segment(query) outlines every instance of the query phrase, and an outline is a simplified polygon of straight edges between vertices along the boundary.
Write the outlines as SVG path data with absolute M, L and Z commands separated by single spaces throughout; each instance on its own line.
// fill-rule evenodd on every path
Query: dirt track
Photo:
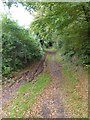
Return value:
M 61 73 L 59 64 L 55 61 L 55 53 L 51 53 L 51 52 L 47 54 L 50 56 L 51 56 L 51 61 L 50 59 L 47 63 L 47 69 L 49 69 L 52 79 L 52 80 L 48 86 L 44 89 L 43 93 L 40 94 L 37 100 L 37 101 L 32 108 L 32 111 L 34 112 L 30 113 L 28 112 L 30 111 L 27 112 L 25 117 L 32 117 L 36 116 L 34 117 L 45 118 L 65 118 L 68 116 L 65 113 L 63 103 L 64 105 L 64 102 L 62 94 L 60 90 L 60 88 L 62 84 L 62 75 Z
M 60 67 L 60 63 L 59 65 L 55 60 L 55 58 L 56 52 L 47 52 L 46 64 L 46 69 L 48 69 L 52 79 L 48 86 L 46 86 L 46 87 L 43 91 L 38 97 L 36 102 L 33 106 L 32 109 L 32 113 L 30 113 L 29 109 L 27 112 L 26 110 L 25 118 L 37 117 L 42 118 L 66 118 L 67 116 L 64 110 L 64 101 L 61 90 L 60 89 L 62 85 L 62 75 L 60 69 L 61 71 Z M 29 71 L 26 72 L 22 75 L 21 76 L 16 83 L 9 88 L 9 87 L 3 89 L 3 107 L 8 101 L 9 100 L 13 97 L 14 99 L 13 93 L 15 93 L 15 92 L 21 85 L 25 83 L 28 78 L 30 78 L 31 74 L 30 75 L 31 71 L 27 72 Z M 37 65 L 37 68 L 33 68 L 32 71 L 33 72 L 34 70 L 34 75 L 36 75 L 40 73 L 42 71 L 43 65 L 44 62 L 42 62 Z M 51 58 L 49 59 L 48 60 L 48 55 Z
M 46 61 L 44 63 L 46 64 L 42 64 L 39 68 L 38 66 L 39 69 L 35 69 L 35 67 L 36 65 L 33 66 L 34 72 L 37 78 L 37 74 L 41 72 L 44 65 L 45 65 L 45 67 L 44 71 L 50 73 L 51 77 L 51 81 L 49 83 L 44 89 L 41 94 L 39 94 L 35 103 L 32 107 L 30 105 L 30 108 L 26 110 L 25 111 L 24 118 L 58 118 L 70 118 L 74 116 L 76 118 L 82 118 L 82 116 L 86 116 L 87 118 L 87 114 L 88 106 L 85 105 L 87 104 L 86 102 L 88 98 L 85 90 L 88 90 L 82 86 L 83 91 L 85 91 L 81 93 L 86 93 L 83 95 L 87 97 L 84 99 L 83 100 L 82 96 L 78 96 L 81 94 L 79 87 L 80 88 L 81 88 L 81 84 L 79 85 L 80 87 L 77 86 L 77 88 L 73 90 L 75 90 L 75 94 L 76 98 L 75 98 L 74 102 L 71 103 L 71 101 L 69 101 L 69 103 L 65 105 L 66 101 L 70 99 L 69 98 L 70 95 L 73 99 L 73 92 L 72 93 L 70 92 L 64 94 L 62 93 L 65 86 L 65 81 L 63 73 L 61 70 L 62 70 L 62 66 L 57 61 L 57 56 L 56 52 L 50 52 L 52 51 L 45 53 L 47 54 Z M 6 100 L 3 96 L 3 99 L 6 101 L 2 102 L 5 103 L 14 95 L 11 93 L 15 93 L 14 89 L 15 90 L 16 90 L 23 84 L 24 84 L 23 80 L 27 80 L 27 78 L 31 77 L 30 70 L 28 73 L 28 71 L 24 73 L 21 80 L 18 86 L 18 81 L 16 82 L 16 86 L 12 86 L 12 90 L 10 87 L 8 90 L 4 95 L 8 95 L 4 97 L 6 97 Z M 81 107 L 79 112 L 77 106 L 80 105 Z M 72 84 L 66 84 L 67 86 L 70 85 L 72 86 Z M 76 106 L 76 111 L 73 111 L 74 109 Z M 72 109 L 72 105 L 73 104 L 74 104 L 74 107 Z M 85 113 L 85 115 L 82 115 L 82 113 Z M 8 102 L 7 104 L 6 108 L 8 106 Z M 85 108 L 83 105 L 84 102 Z M 5 89 L 3 89 L 4 91 L 5 93 Z M 83 85 L 85 86 L 84 82 Z M 71 108 L 70 107 L 70 103 L 71 105 Z M 81 109 L 82 107 L 82 111 Z M 67 79 L 66 80 L 67 82 Z M 10 90 L 12 91 L 9 91 Z M 79 91 L 76 91 L 77 90 Z M 80 94 L 79 93 L 80 91 Z

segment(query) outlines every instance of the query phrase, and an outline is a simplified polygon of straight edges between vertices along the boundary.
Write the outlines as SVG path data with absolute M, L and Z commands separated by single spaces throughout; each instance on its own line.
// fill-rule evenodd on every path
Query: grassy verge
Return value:
M 66 62 L 68 63 L 62 61 L 62 57 L 61 59 L 59 53 L 57 53 L 56 60 L 56 61 L 61 63 L 62 67 L 63 82 L 62 87 L 62 92 L 64 96 L 65 100 L 64 102 L 65 108 L 66 113 L 72 118 L 84 118 L 88 116 L 88 97 L 87 92 L 86 92 L 88 88 L 86 88 L 84 87 L 87 81 L 87 79 L 83 77 L 87 77 L 83 75 L 87 74 L 82 72 L 79 74 L 83 76 L 79 77 L 78 76 L 80 71 L 79 70 L 75 71 L 75 66 L 70 63 Z M 82 73 L 84 74 L 81 74 Z
M 79 87 L 83 87 L 79 85 L 80 83 L 80 82 L 76 77 L 75 78 L 76 74 L 75 75 L 69 64 L 65 64 L 64 66 L 63 64 L 62 70 L 64 78 L 63 85 L 63 93 L 65 97 L 65 104 L 67 113 L 70 113 L 70 116 L 74 118 L 83 118 L 88 116 L 88 101 L 87 92 L 86 94 L 86 98 L 84 98 L 85 96 L 83 98 L 83 94 L 85 94 L 85 89 L 82 91 L 84 91 L 82 94 L 81 92 L 81 88 Z
M 33 84 L 33 82 L 27 83 L 23 85 L 19 88 L 17 92 L 17 96 L 16 99 L 13 100 L 6 109 L 5 112 L 7 113 L 7 117 L 10 118 L 23 118 L 25 114 L 25 113 L 28 109 L 31 110 L 28 108 L 32 107 L 33 103 L 34 104 L 37 97 L 43 90 L 47 84 L 48 84 L 51 79 L 50 75 L 47 73 L 43 73 L 41 74 L 37 77 L 37 81 Z

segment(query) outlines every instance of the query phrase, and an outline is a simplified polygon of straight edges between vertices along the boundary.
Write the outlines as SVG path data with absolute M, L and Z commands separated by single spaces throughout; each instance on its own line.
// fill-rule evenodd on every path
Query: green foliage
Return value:
M 47 42 L 47 41 L 51 40 L 52 41 L 54 40 L 59 46 L 62 53 L 63 58 L 67 59 L 65 60 L 70 60 L 72 61 L 73 56 L 76 56 L 77 58 L 76 62 L 75 60 L 74 62 L 79 65 L 83 65 L 89 63 L 89 54 L 90 50 L 89 37 L 89 25 L 90 21 L 89 16 L 89 3 L 62 3 L 52 2 L 46 3 L 40 2 L 42 3 L 33 3 L 33 9 L 38 12 L 37 13 L 35 16 L 36 19 L 35 20 L 32 24 L 31 29 L 39 38 Z M 30 3 L 26 3 L 29 8 L 31 8 L 32 4 Z
M 42 56 L 43 52 L 39 41 L 42 40 L 44 44 L 42 47 L 44 48 L 47 47 L 48 49 L 48 45 L 49 41 L 54 43 L 55 48 L 59 47 L 62 55 L 63 59 L 68 60 L 73 62 L 77 65 L 84 65 L 89 63 L 89 54 L 90 50 L 89 35 L 89 22 L 90 24 L 89 17 L 89 3 L 76 3 L 68 2 L 70 3 L 56 2 L 48 2 L 50 3 L 44 2 L 24 2 L 23 5 L 27 7 L 25 8 L 34 14 L 35 14 L 35 19 L 33 23 L 32 23 L 30 27 L 30 31 L 21 27 L 17 25 L 17 23 L 11 20 L 6 17 L 3 18 L 3 34 L 2 38 L 3 44 L 3 71 L 6 71 L 2 73 L 7 74 L 14 70 L 16 70 L 24 65 L 31 62 L 34 59 L 40 58 Z M 73 60 L 74 55 L 78 59 Z
M 43 54 L 43 53 L 42 49 L 38 40 L 33 37 L 31 33 L 30 34 L 28 29 L 24 29 L 24 28 L 17 25 L 17 23 L 11 20 L 6 16 L 4 16 L 2 20 L 2 46 L 3 50 L 2 51 L 3 57 L 2 62 L 3 60 L 2 67 L 2 74 L 5 76 L 10 75 L 11 72 L 21 68 L 28 64 L 29 64 L 35 59 L 39 59 Z

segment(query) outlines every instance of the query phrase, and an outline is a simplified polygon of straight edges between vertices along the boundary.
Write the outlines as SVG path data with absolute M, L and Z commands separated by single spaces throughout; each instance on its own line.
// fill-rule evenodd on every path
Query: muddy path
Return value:
M 37 99 L 37 102 L 33 105 L 31 114 L 28 109 L 27 113 L 26 111 L 26 115 L 25 117 L 29 118 L 33 117 L 38 118 L 36 117 L 41 118 L 66 118 L 68 117 L 65 112 L 64 109 L 64 101 L 62 93 L 60 89 L 62 84 L 62 77 L 61 70 L 60 66 L 61 68 L 60 64 L 58 64 L 55 60 L 55 58 L 56 52 L 48 52 L 47 54 L 47 58 L 46 63 L 47 61 L 47 68 L 45 69 L 48 69 L 51 75 L 52 80 L 51 81 L 49 84 L 39 96 Z M 48 61 L 48 57 L 49 55 L 50 59 Z
M 29 82 L 33 80 L 34 80 L 35 77 L 37 77 L 37 75 L 41 73 L 43 71 L 45 58 L 47 56 L 43 57 L 39 62 L 37 62 L 33 65 L 27 70 L 22 73 L 17 77 L 15 78 L 16 79 L 12 78 L 13 83 L 6 84 L 5 86 L 2 86 L 2 104 L 3 108 L 5 104 L 7 104 L 8 101 L 12 99 L 14 99 L 16 94 L 14 93 L 18 90 L 16 89 L 19 89 L 19 87 L 27 82 Z

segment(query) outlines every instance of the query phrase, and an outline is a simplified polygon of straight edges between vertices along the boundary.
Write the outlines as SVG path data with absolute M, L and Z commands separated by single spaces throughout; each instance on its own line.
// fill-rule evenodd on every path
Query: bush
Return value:
M 2 72 L 3 76 L 10 76 L 10 74 L 14 71 L 15 71 L 24 67 L 28 64 L 29 64 L 35 59 L 40 59 L 42 56 L 43 55 L 43 51 L 40 45 L 39 41 L 32 37 L 32 36 L 29 32 L 29 30 L 25 29 L 22 27 L 18 26 L 16 22 L 13 21 L 6 17 L 3 17 L 2 22 L 2 29 L 3 27 L 2 36 L 2 50 L 3 48 L 2 53 L 3 54 L 2 61 Z

